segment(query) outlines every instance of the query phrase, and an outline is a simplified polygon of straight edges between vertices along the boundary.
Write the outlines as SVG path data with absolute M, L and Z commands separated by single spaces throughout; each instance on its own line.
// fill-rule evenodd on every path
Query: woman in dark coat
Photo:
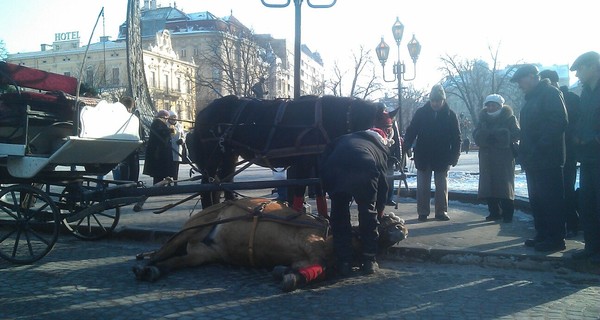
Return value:
M 514 146 L 519 139 L 520 129 L 516 118 L 511 108 L 504 104 L 504 98 L 497 94 L 488 95 L 484 103 L 485 108 L 481 112 L 479 116 L 479 122 L 473 133 L 473 137 L 479 148 L 479 177 L 478 198 L 487 200 L 489 214 L 486 218 L 487 222 L 503 219 L 504 222 L 512 222 L 514 211 L 515 150 Z
M 388 185 L 386 177 L 390 140 L 382 129 L 373 128 L 365 131 L 361 131 L 345 135 L 332 142 L 324 154 L 321 166 L 321 176 L 324 188 L 331 200 L 331 226 L 339 272 L 344 276 L 350 275 L 353 257 L 351 224 L 349 207 L 352 200 L 356 202 L 358 209 L 359 228 L 362 245 L 362 271 L 368 274 L 376 272 L 378 267 L 375 258 L 377 251 L 378 231 L 377 233 L 378 214 L 382 214 L 385 207 L 388 190 Z
M 153 177 L 153 185 L 161 181 L 165 178 L 170 175 L 170 170 L 172 161 L 172 153 L 170 140 L 171 134 L 170 130 L 167 124 L 167 120 L 169 117 L 169 112 L 165 110 L 160 110 L 151 125 L 148 143 L 146 149 L 143 173 Z

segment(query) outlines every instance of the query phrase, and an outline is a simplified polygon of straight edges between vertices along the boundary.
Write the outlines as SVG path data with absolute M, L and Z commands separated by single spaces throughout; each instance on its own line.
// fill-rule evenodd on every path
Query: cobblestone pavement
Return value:
M 88 242 L 62 236 L 51 253 L 33 265 L 19 267 L 0 260 L 0 319 L 309 319 L 580 319 L 600 319 L 600 281 L 596 275 L 571 272 L 545 272 L 416 261 L 380 260 L 381 273 L 371 276 L 359 276 L 337 281 L 331 280 L 289 293 L 282 292 L 267 270 L 214 265 L 175 272 L 154 283 L 137 282 L 130 268 L 138 262 L 134 257 L 137 253 L 157 248 L 161 244 L 149 242 L 108 240 Z

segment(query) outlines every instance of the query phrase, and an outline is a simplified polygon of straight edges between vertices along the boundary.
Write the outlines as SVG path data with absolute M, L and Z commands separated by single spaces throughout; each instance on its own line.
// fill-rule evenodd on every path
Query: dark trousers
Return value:
M 581 225 L 584 233 L 585 249 L 594 252 L 600 252 L 600 164 L 596 163 L 582 163 L 580 167 L 580 181 L 579 198 Z
M 564 241 L 565 233 L 565 213 L 563 168 L 553 168 L 534 170 L 527 170 L 526 175 L 530 206 L 533 214 L 534 222 L 534 226 L 537 233 L 536 238 L 541 241 L 548 241 L 555 242 Z
M 514 214 L 514 200 L 510 199 L 502 198 L 487 198 L 487 203 L 489 212 L 491 216 L 502 216 L 506 220 L 511 220 Z
M 579 216 L 577 210 L 577 198 L 575 190 L 575 185 L 577 173 L 577 166 L 575 161 L 570 161 L 565 164 L 564 171 L 565 202 L 566 227 L 567 231 L 579 231 Z
M 354 252 L 352 246 L 352 229 L 350 213 L 350 203 L 352 200 L 352 196 L 348 194 L 330 194 L 331 206 L 331 216 L 330 220 L 333 239 L 334 249 L 339 262 L 351 262 L 354 256 Z M 377 252 L 377 243 L 379 236 L 377 229 L 378 224 L 377 213 L 375 209 L 375 202 L 364 202 L 356 199 L 358 210 L 359 230 L 362 248 L 363 259 L 374 260 Z

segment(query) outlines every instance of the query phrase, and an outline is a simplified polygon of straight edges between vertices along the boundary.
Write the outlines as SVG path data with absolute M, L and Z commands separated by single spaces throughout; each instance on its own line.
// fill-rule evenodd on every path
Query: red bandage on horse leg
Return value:
M 317 196 L 316 198 L 317 208 L 317 212 L 323 217 L 328 218 L 328 208 L 326 198 L 323 194 L 323 196 Z
M 308 283 L 318 278 L 319 278 L 319 276 L 323 274 L 323 269 L 321 265 L 316 264 L 314 265 L 313 265 L 301 268 L 297 271 L 305 278 L 306 283 Z
M 304 201 L 304 197 L 302 196 L 294 196 L 292 204 L 292 208 L 297 211 L 299 211 L 299 212 L 303 210 Z

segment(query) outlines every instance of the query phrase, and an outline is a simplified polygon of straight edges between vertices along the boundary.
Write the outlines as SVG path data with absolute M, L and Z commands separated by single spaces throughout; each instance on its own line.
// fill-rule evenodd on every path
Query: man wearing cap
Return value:
M 534 247 L 536 251 L 545 252 L 565 250 L 565 213 L 563 169 L 565 158 L 565 131 L 568 123 L 566 109 L 561 92 L 546 79 L 540 80 L 537 67 L 530 64 L 526 64 L 517 69 L 510 81 L 515 82 L 525 94 L 525 102 L 520 112 L 521 138 L 519 152 L 520 167 L 525 170 L 530 204 L 534 219 L 536 234 L 534 238 L 525 241 L 525 246 Z
M 484 109 L 480 112 L 478 125 L 473 132 L 473 139 L 479 147 L 479 174 L 478 197 L 487 201 L 489 216 L 486 217 L 486 221 L 494 221 L 502 219 L 506 223 L 512 222 L 514 211 L 514 202 L 515 190 L 514 186 L 515 170 L 515 155 L 513 151 L 513 145 L 519 140 L 520 129 L 512 108 L 504 104 L 505 100 L 500 94 L 492 94 L 487 96 L 484 102 Z
M 577 161 L 575 155 L 574 136 L 574 132 L 578 115 L 580 100 L 579 96 L 568 90 L 567 86 L 559 87 L 559 77 L 556 71 L 547 69 L 540 72 L 540 78 L 549 80 L 552 85 L 558 88 L 562 92 L 569 122 L 565 134 L 566 157 L 563 169 L 565 193 L 566 238 L 572 238 L 576 236 L 579 230 L 580 223 L 577 208 L 577 202 L 575 190 L 575 186 L 577 174 Z
M 600 264 L 600 54 L 592 51 L 581 55 L 575 60 L 570 69 L 572 71 L 576 71 L 576 75 L 583 86 L 581 96 L 580 113 L 575 130 L 574 137 L 577 158 L 580 163 L 580 216 L 584 233 L 585 249 L 572 254 L 574 259 L 587 259 L 594 264 Z
M 358 209 L 359 230 L 362 247 L 362 264 L 361 268 L 365 274 L 371 274 L 377 271 L 378 267 L 376 260 L 378 233 L 377 228 L 379 215 L 383 214 L 388 191 L 388 185 L 386 177 L 389 147 L 392 140 L 386 131 L 376 127 L 364 131 L 360 131 L 342 136 L 331 143 L 323 154 L 321 166 L 323 187 L 329 195 L 331 202 L 331 215 L 330 219 L 334 248 L 337 259 L 338 272 L 343 276 L 349 276 L 352 270 L 351 265 L 354 255 L 352 247 L 352 230 L 349 207 L 352 200 L 356 202 Z
M 433 171 L 435 186 L 435 218 L 440 221 L 448 221 L 449 217 L 447 213 L 448 207 L 448 196 L 447 179 L 449 167 L 456 165 L 460 156 L 461 136 L 458 118 L 455 112 L 450 109 L 446 101 L 446 94 L 442 85 L 434 85 L 429 96 L 429 101 L 416 111 L 406 131 L 404 145 L 411 147 L 416 140 L 414 148 L 414 162 L 417 169 L 417 212 L 419 221 L 426 221 L 430 213 L 431 183 L 431 177 Z

